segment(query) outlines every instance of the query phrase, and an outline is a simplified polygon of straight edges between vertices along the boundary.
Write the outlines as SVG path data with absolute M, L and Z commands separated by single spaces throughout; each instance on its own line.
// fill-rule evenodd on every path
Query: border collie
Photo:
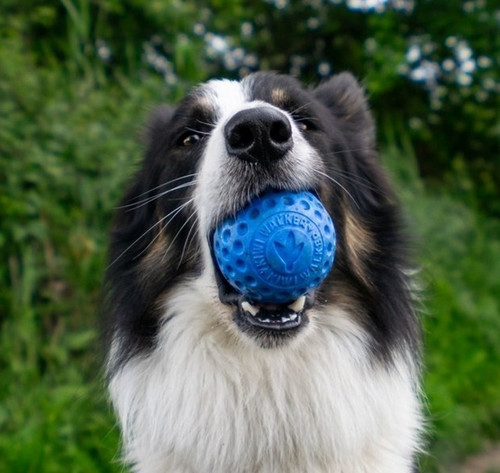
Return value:
M 413 305 L 406 239 L 397 200 L 377 159 L 373 122 L 361 87 L 349 73 L 339 74 L 312 90 L 306 90 L 292 77 L 257 72 L 240 81 L 212 80 L 194 89 L 177 107 L 160 107 L 151 118 L 146 156 L 117 211 L 111 236 L 110 263 L 107 275 L 109 346 L 107 369 L 110 395 L 122 429 L 124 459 L 136 473 L 408 473 L 416 470 L 422 423 L 419 395 L 420 328 Z M 337 225 L 337 254 L 332 272 L 316 290 L 286 305 L 266 305 L 247 300 L 227 283 L 215 264 L 210 240 L 216 225 L 268 190 L 312 191 L 322 202 Z M 294 314 L 295 324 L 280 323 L 280 313 Z

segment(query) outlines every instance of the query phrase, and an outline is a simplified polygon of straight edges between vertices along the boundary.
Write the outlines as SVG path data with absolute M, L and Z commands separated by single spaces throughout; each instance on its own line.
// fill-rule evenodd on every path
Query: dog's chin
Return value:
M 287 305 L 267 304 L 259 304 L 245 300 L 241 295 L 234 311 L 234 321 L 241 331 L 255 340 L 262 348 L 273 348 L 284 345 L 296 337 L 309 323 L 308 310 L 313 304 L 314 295 L 310 295 L 300 297 L 295 301 Z
M 264 348 L 274 348 L 284 345 L 296 337 L 309 323 L 308 311 L 314 304 L 315 297 L 313 291 L 285 304 L 272 304 L 253 301 L 235 290 L 227 281 L 214 262 L 214 267 L 218 288 L 220 302 L 233 308 L 233 321 L 241 332 L 252 339 L 260 346 Z

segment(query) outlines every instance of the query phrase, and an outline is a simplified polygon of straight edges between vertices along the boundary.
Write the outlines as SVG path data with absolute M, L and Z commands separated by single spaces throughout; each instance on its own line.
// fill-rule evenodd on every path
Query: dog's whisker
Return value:
M 106 269 L 108 269 L 112 266 L 136 244 L 150 232 L 160 225 L 166 220 L 169 219 L 166 224 L 166 226 L 171 222 L 173 218 L 179 214 L 183 209 L 193 201 L 191 198 L 189 201 L 175 208 L 175 209 L 164 216 L 161 219 L 151 226 L 142 234 L 136 239 L 124 250 L 110 263 Z M 139 254 L 136 258 L 140 256 L 153 242 L 150 242 L 144 251 Z M 155 237 L 153 241 L 157 238 Z
M 311 102 L 308 102 L 290 111 L 290 113 L 292 116 L 300 111 L 305 108 L 311 105 Z
M 169 213 L 149 228 L 140 236 L 135 240 L 124 250 L 108 265 L 106 269 L 108 269 L 111 267 L 122 257 L 136 244 L 146 235 L 156 227 L 162 223 L 163 221 L 169 217 Z
M 174 179 L 168 181 L 148 190 L 138 195 L 132 199 L 134 201 L 140 198 L 145 195 L 147 195 L 154 191 L 158 189 L 166 186 L 178 181 L 195 177 L 197 177 L 197 173 L 193 173 L 185 175 L 184 175 Z M 122 206 L 116 207 L 116 209 L 125 208 L 125 207 L 135 205 L 133 204 L 138 202 L 130 202 L 132 203 L 128 204 Z
M 342 176 L 345 179 L 355 184 L 363 187 L 367 189 L 375 191 L 379 191 L 380 189 L 373 184 L 368 180 L 360 176 L 356 176 L 356 174 L 355 173 L 351 173 L 347 171 L 338 171 L 338 174 Z
M 138 195 L 134 198 L 134 200 L 139 198 L 149 193 L 162 187 L 164 187 L 173 183 L 181 180 L 186 179 L 197 177 L 198 173 L 190 173 L 168 181 L 161 184 L 142 193 Z
M 196 185 L 196 180 L 192 180 L 192 181 L 185 183 L 179 185 L 167 190 L 146 198 L 139 201 L 132 202 L 119 207 L 117 208 L 127 208 L 131 210 L 134 210 L 148 203 L 178 190 Z M 151 190 L 157 189 L 164 186 L 158 186 Z M 149 192 L 141 194 L 142 195 L 149 193 Z M 171 183 L 172 181 L 168 182 Z
M 197 119 L 196 122 L 200 124 L 211 128 L 215 128 L 216 126 L 216 124 L 208 122 L 203 121 L 199 119 Z
M 195 219 L 191 225 L 185 240 L 179 260 L 177 267 L 177 269 L 179 269 L 181 264 L 183 261 L 186 253 L 189 248 L 189 247 L 192 242 L 192 233 L 197 224 L 196 218 Z M 196 217 L 196 214 L 194 211 L 188 218 L 185 223 L 181 228 L 178 233 L 180 233 L 180 232 L 185 225 L 194 217 Z M 177 234 L 175 238 L 174 236 L 174 241 L 177 236 Z
M 184 205 L 179 206 L 167 215 L 171 215 L 170 217 L 164 225 L 163 229 L 161 229 L 158 233 L 146 247 L 145 249 L 134 258 L 135 259 L 139 258 L 142 254 L 146 252 L 148 249 L 156 240 L 162 233 L 162 230 L 165 230 L 173 219 L 188 205 L 194 200 L 190 198 L 190 200 L 183 204 Z M 175 236 L 174 239 L 175 241 Z M 163 262 L 163 257 L 162 260 Z
M 212 133 L 204 131 L 195 129 L 196 128 L 186 127 L 185 129 L 194 133 L 195 133 L 203 135 L 209 135 Z
M 380 189 L 374 185 L 371 181 L 355 173 L 344 170 L 338 170 L 337 172 L 343 177 L 353 183 L 364 186 L 365 188 L 376 191 L 379 191 Z M 335 151 L 327 154 L 327 156 L 332 156 L 332 157 L 344 154 L 349 154 L 355 152 L 367 152 L 371 151 L 370 148 L 362 147 L 364 148 L 347 148 L 349 149 Z
M 140 201 L 129 204 L 119 207 L 120 208 L 126 208 L 130 211 L 133 211 L 147 204 L 163 197 L 173 192 L 181 189 L 190 187 L 196 185 L 196 181 L 190 181 L 190 182 L 179 185 L 171 189 L 169 189 L 151 197 L 149 197 Z
M 192 217 L 196 215 L 194 211 L 186 220 L 176 233 L 170 242 L 167 248 L 165 249 L 164 254 L 162 258 L 162 263 L 168 253 L 183 230 L 192 218 Z M 192 199 L 187 203 L 190 203 L 194 200 Z
M 352 201 L 357 208 L 359 209 L 360 207 L 358 203 L 351 193 L 337 180 L 325 173 L 317 169 L 313 168 L 313 172 L 314 172 L 328 179 L 329 180 L 344 191 Z
M 335 156 L 345 154 L 349 154 L 355 152 L 369 152 L 372 150 L 369 148 L 364 147 L 362 148 L 348 148 L 343 150 L 339 150 L 333 151 L 327 154 L 327 156 Z
M 310 104 L 306 104 L 300 107 L 299 107 L 291 112 L 290 113 L 290 114 L 294 120 L 295 121 L 299 123 L 306 122 L 320 121 L 319 120 L 319 119 L 308 114 L 307 115 L 303 115 L 299 112 L 303 109 Z
M 195 241 L 196 237 L 197 239 L 198 231 L 197 224 L 197 220 L 194 220 L 189 231 L 186 240 L 186 249 L 188 250 Z
M 181 197 L 169 198 L 170 203 L 171 202 L 182 201 L 186 201 L 186 200 L 191 198 L 191 196 L 183 196 Z
M 303 115 L 299 114 L 296 112 L 295 112 L 291 114 L 295 121 L 299 122 L 308 121 L 321 121 L 316 117 L 315 117 L 308 115 Z
M 137 260 L 139 258 L 145 253 L 147 252 L 147 251 L 155 242 L 162 234 L 161 230 L 157 232 L 157 233 L 144 249 L 138 254 L 133 258 L 133 260 Z M 167 223 L 167 226 L 170 221 L 170 219 Z

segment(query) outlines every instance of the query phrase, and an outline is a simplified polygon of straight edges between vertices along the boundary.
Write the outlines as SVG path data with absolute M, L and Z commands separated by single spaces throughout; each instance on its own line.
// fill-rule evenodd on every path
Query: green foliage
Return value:
M 103 393 L 99 355 L 99 292 L 104 268 L 108 226 L 113 209 L 141 154 L 140 127 L 152 106 L 178 99 L 191 84 L 213 75 L 239 76 L 256 68 L 281 69 L 312 83 L 331 72 L 349 68 L 365 80 L 379 119 L 383 156 L 394 175 L 419 240 L 417 253 L 421 255 L 426 346 L 426 388 L 432 425 L 429 438 L 430 458 L 423 460 L 425 472 L 447 471 L 465 455 L 500 437 L 500 383 L 498 379 L 500 323 L 500 274 L 499 173 L 497 95 L 494 75 L 498 73 L 498 35 L 493 35 L 498 9 L 494 2 L 422 1 L 411 11 L 386 8 L 378 13 L 346 6 L 344 1 L 235 1 L 53 0 L 4 0 L 0 6 L 0 378 L 0 472 L 117 472 L 118 435 Z M 436 85 L 411 79 L 425 62 L 441 65 Z M 468 56 L 468 47 L 476 64 L 470 84 L 461 84 L 459 53 Z M 445 59 L 453 59 L 454 69 L 443 68 Z
M 82 75 L 102 86 L 107 79 L 125 75 L 139 79 L 152 70 L 161 76 L 171 88 L 184 81 L 195 82 L 213 75 L 238 76 L 258 68 L 291 73 L 308 82 L 315 82 L 328 75 L 347 68 L 363 79 L 369 91 L 378 118 L 405 122 L 417 151 L 421 170 L 429 181 L 437 185 L 444 181 L 462 192 L 470 192 L 491 215 L 500 215 L 499 183 L 500 179 L 500 129 L 498 115 L 500 85 L 497 80 L 500 70 L 499 2 L 479 0 L 380 1 L 379 7 L 370 7 L 362 0 L 268 0 L 264 2 L 209 0 L 199 2 L 170 0 L 155 1 L 133 0 L 50 0 L 42 3 L 37 0 L 5 0 L 0 7 L 0 29 L 4 38 L 21 36 L 28 45 L 37 65 L 64 66 L 72 80 Z
M 449 465 L 457 466 L 464 457 L 483 448 L 487 442 L 500 438 L 500 381 L 498 377 L 500 356 L 500 222 L 486 217 L 459 199 L 444 192 L 428 191 L 420 178 L 415 155 L 407 140 L 396 139 L 394 130 L 388 127 L 385 135 L 384 160 L 398 183 L 402 200 L 408 213 L 412 233 L 417 236 L 416 248 L 422 268 L 421 278 L 425 349 L 425 393 L 428 400 L 430 429 L 429 438 L 430 455 L 423 458 L 424 471 L 435 472 L 451 471 Z
M 82 79 L 69 83 L 63 71 L 36 66 L 33 56 L 13 37 L 4 43 L 0 63 L 0 218 L 2 229 L 0 240 L 0 399 L 0 471 L 19 472 L 118 471 L 112 460 L 117 451 L 118 439 L 102 390 L 99 336 L 98 301 L 104 266 L 108 226 L 113 208 L 141 152 L 134 135 L 148 108 L 160 98 L 158 79 L 147 80 L 139 87 L 108 85 L 105 90 L 97 88 L 92 80 Z
M 500 437 L 500 384 L 498 380 L 498 368 L 500 364 L 500 346 L 498 342 L 500 331 L 500 240 L 500 224 L 486 221 L 461 204 L 442 196 L 437 199 L 429 199 L 429 207 L 425 213 L 427 235 L 435 235 L 429 242 L 426 251 L 426 268 L 432 284 L 429 291 L 428 316 L 426 320 L 427 338 L 427 349 L 430 354 L 427 365 L 427 391 L 433 410 L 433 423 L 435 431 L 435 454 L 442 458 L 446 455 L 459 456 L 481 449 L 485 438 L 494 439 Z M 446 432 L 454 432 L 454 439 L 446 437 Z

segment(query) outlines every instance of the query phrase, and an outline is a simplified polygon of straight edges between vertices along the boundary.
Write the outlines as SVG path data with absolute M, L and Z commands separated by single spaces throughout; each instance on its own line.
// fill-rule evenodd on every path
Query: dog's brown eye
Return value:
M 185 146 L 191 146 L 199 142 L 201 138 L 200 135 L 196 134 L 192 134 L 185 136 L 182 141 L 182 145 Z
M 294 115 L 294 118 L 298 129 L 302 132 L 310 131 L 316 129 L 313 122 L 313 118 Z

